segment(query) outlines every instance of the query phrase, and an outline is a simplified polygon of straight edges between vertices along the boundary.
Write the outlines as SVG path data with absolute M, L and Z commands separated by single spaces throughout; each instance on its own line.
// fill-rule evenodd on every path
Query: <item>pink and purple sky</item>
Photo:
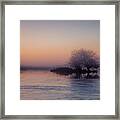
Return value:
M 92 50 L 98 55 L 100 54 L 100 21 L 98 20 L 21 20 L 20 23 L 20 53 L 21 65 L 28 66 L 38 66 L 45 67 L 60 66 L 64 65 L 68 63 L 72 52 L 74 50 L 78 50 L 82 48 Z

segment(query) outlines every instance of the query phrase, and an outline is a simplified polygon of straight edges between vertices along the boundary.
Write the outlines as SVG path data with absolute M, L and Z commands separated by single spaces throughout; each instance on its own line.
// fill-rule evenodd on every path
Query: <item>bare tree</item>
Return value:
M 97 53 L 92 52 L 94 51 L 81 49 L 80 50 L 76 50 L 72 52 L 72 55 L 70 59 L 70 66 L 76 69 L 88 68 L 87 69 L 89 70 L 91 68 L 98 68 L 99 66 L 99 57 L 95 54 Z

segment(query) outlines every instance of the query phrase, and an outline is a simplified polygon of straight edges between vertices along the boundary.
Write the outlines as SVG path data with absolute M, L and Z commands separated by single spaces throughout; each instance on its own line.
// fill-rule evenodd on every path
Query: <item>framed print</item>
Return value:
M 4 1 L 2 4 L 2 12 L 1 16 L 2 22 L 1 32 L 2 37 L 1 41 L 2 45 L 1 68 L 1 118 L 6 119 L 59 119 L 99 119 L 111 118 L 119 119 L 119 97 L 118 90 L 119 78 L 118 67 L 119 63 L 118 59 L 119 43 L 119 1 L 44 1 Z

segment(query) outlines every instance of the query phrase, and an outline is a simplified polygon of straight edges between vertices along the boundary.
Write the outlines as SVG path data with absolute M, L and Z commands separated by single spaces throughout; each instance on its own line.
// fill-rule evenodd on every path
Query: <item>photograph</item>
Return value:
M 71 1 L 31 1 L 3 1 L 1 5 L 1 26 L 2 29 L 1 34 L 1 73 L 1 100 L 1 118 L 6 119 L 115 119 L 119 118 L 119 54 L 119 8 L 120 6 L 118 1 L 111 0 L 109 1 L 89 1 L 85 0 Z
M 20 100 L 100 100 L 100 20 L 20 20 Z

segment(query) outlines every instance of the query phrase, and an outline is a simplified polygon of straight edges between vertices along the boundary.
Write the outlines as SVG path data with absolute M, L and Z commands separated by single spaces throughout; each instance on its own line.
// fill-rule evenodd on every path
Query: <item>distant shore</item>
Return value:
M 39 67 L 27 66 L 21 66 L 20 69 L 20 71 L 33 70 L 50 70 L 52 68 L 48 67 Z
M 20 67 L 20 70 L 21 72 L 30 70 L 35 71 L 43 70 L 48 71 L 61 75 L 70 75 L 74 74 L 76 78 L 77 76 L 77 78 L 85 76 L 87 78 L 99 78 L 99 74 L 98 76 L 99 72 L 98 74 L 99 70 L 94 68 L 94 69 L 89 70 L 85 69 L 81 69 L 79 68 L 77 69 L 69 67 L 58 67 L 54 68 L 48 67 L 34 67 L 28 66 L 30 67 L 22 67 L 24 66 Z

